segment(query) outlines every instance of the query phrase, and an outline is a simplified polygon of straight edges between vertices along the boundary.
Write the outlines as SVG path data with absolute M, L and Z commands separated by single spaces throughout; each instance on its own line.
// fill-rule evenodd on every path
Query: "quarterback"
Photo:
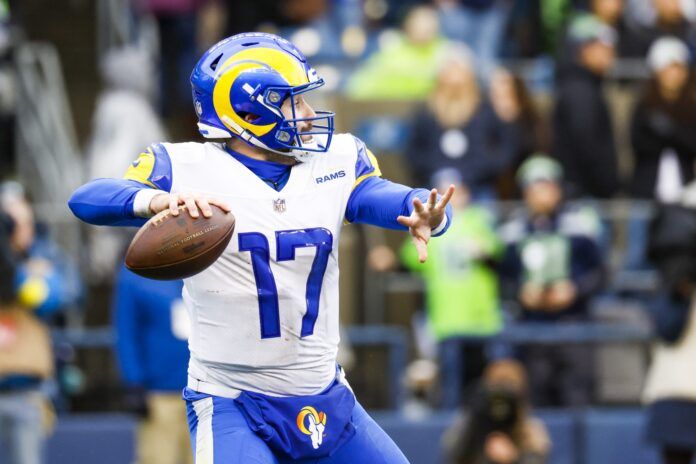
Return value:
M 333 112 L 314 111 L 303 96 L 325 83 L 295 46 L 278 36 L 251 32 L 227 38 L 206 51 L 190 75 L 199 130 L 209 143 L 162 143 L 149 146 L 128 168 L 123 179 L 96 179 L 76 190 L 68 205 L 80 219 L 95 225 L 139 226 L 156 213 L 169 209 L 176 216 L 182 204 L 185 215 L 210 217 L 212 204 L 235 214 L 236 226 L 230 245 L 210 268 L 184 281 L 183 297 L 191 319 L 189 378 L 183 395 L 188 407 L 188 420 L 197 464 L 317 462 L 325 464 L 408 462 L 396 445 L 356 401 L 335 359 L 339 340 L 338 293 L 338 242 L 343 222 L 357 222 L 410 231 L 421 261 L 427 259 L 427 240 L 445 232 L 450 223 L 452 186 L 440 197 L 436 190 L 413 189 L 383 179 L 376 159 L 362 141 L 349 134 L 334 134 Z

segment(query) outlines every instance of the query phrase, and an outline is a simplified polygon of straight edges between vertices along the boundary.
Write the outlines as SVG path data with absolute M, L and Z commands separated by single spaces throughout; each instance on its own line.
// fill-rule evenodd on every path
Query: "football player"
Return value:
M 142 225 L 150 216 L 168 209 L 177 216 L 181 204 L 192 217 L 211 216 L 211 204 L 235 213 L 236 227 L 229 247 L 211 267 L 185 281 L 183 296 L 192 322 L 188 387 L 184 391 L 197 464 L 266 463 L 290 462 L 311 458 L 320 463 L 405 463 L 405 456 L 357 402 L 335 360 L 339 338 L 338 295 L 338 242 L 344 220 L 410 231 L 421 262 L 427 258 L 427 240 L 445 232 L 450 223 L 452 186 L 440 198 L 435 190 L 414 189 L 382 179 L 377 160 L 362 141 L 349 134 L 334 134 L 333 112 L 315 111 L 303 97 L 325 83 L 293 44 L 279 37 L 261 32 L 232 36 L 211 47 L 202 57 L 192 72 L 193 101 L 200 131 L 209 143 L 164 143 L 152 145 L 133 162 L 122 179 L 97 179 L 79 188 L 70 200 L 70 208 L 81 220 L 98 225 Z

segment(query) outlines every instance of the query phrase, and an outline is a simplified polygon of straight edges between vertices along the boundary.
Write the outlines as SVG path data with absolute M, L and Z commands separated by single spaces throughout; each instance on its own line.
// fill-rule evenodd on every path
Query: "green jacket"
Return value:
M 425 99 L 430 93 L 435 83 L 437 70 L 445 48 L 446 42 L 441 39 L 435 40 L 429 44 L 421 46 L 415 46 L 402 39 L 399 42 L 376 52 L 357 70 L 350 77 L 347 82 L 346 93 L 350 97 L 359 99 L 398 100 L 418 100 Z
M 426 283 L 426 301 L 429 324 L 438 340 L 457 335 L 490 335 L 499 331 L 503 323 L 499 307 L 498 281 L 495 271 L 485 264 L 485 260 L 498 257 L 502 250 L 502 244 L 495 232 L 490 215 L 483 208 L 470 206 L 453 214 L 453 221 L 447 233 L 430 241 L 428 247 L 428 260 L 423 264 L 419 263 L 416 249 L 409 240 L 401 249 L 402 261 L 408 268 L 421 274 Z

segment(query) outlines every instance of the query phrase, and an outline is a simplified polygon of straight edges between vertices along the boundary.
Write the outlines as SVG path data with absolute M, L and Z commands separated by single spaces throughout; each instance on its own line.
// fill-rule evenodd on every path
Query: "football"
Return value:
M 143 277 L 160 280 L 172 280 L 190 277 L 204 270 L 217 260 L 229 243 L 235 227 L 235 217 L 230 213 L 226 213 L 216 205 L 211 205 L 213 214 L 209 219 L 201 215 L 197 218 L 192 218 L 186 209 L 182 204 L 179 216 L 173 216 L 169 210 L 161 211 L 142 226 L 133 239 L 126 253 L 125 262 L 127 268 Z

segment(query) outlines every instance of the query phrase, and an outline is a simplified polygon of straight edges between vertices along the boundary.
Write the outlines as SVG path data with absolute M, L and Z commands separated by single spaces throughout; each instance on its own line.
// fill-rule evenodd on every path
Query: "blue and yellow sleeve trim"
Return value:
M 355 167 L 355 181 L 353 186 L 353 190 L 365 180 L 370 177 L 381 177 L 382 174 L 377 160 L 373 153 L 372 153 L 360 139 L 355 138 L 357 149 L 357 157 Z
M 134 181 L 149 187 L 169 192 L 172 185 L 172 169 L 170 157 L 166 150 L 162 144 L 154 144 L 141 153 L 138 157 L 128 168 L 123 179 Z

